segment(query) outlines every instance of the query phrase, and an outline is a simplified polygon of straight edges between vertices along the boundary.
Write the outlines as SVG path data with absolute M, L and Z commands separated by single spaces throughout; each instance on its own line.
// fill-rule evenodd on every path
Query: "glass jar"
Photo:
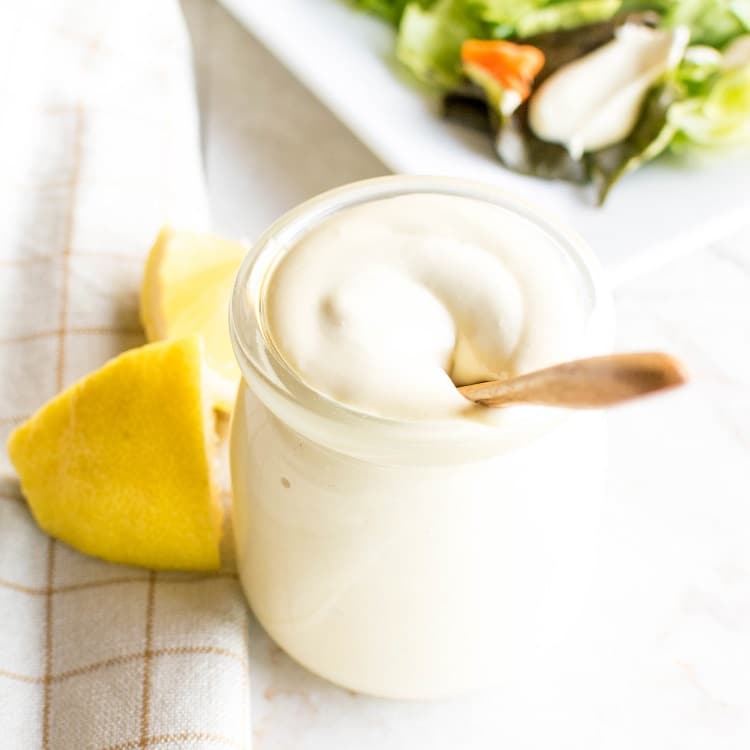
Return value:
M 231 304 L 230 324 L 234 348 L 243 376 L 231 428 L 231 464 L 234 499 L 233 518 L 240 580 L 254 613 L 270 635 L 290 655 L 313 672 L 352 690 L 393 698 L 430 698 L 462 693 L 498 683 L 518 673 L 530 655 L 560 642 L 580 607 L 590 573 L 605 472 L 605 444 L 601 414 L 534 407 L 504 409 L 502 421 L 493 427 L 470 420 L 402 421 L 357 412 L 310 389 L 285 364 L 267 333 L 264 298 L 266 283 L 276 263 L 304 233 L 335 212 L 354 205 L 408 193 L 436 193 L 468 197 L 505 207 L 542 230 L 571 266 L 587 314 L 580 356 L 610 351 L 613 324 L 611 300 L 598 263 L 582 241 L 533 208 L 492 187 L 449 179 L 394 176 L 352 184 L 317 197 L 277 220 L 256 243 L 240 269 Z

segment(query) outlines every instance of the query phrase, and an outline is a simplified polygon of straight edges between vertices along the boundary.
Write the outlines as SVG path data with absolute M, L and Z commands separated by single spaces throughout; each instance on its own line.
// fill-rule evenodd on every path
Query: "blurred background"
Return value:
M 322 191 L 352 181 L 386 174 L 390 171 L 375 157 L 299 82 L 215 0 L 180 0 L 193 44 L 196 80 L 201 119 L 203 155 L 215 231 L 232 236 L 253 236 L 290 207 Z

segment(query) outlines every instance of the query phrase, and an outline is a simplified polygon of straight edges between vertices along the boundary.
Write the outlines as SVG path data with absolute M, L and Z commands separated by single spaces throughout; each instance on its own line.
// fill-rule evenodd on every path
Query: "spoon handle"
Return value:
M 459 392 L 471 401 L 494 407 L 523 403 L 573 408 L 596 408 L 615 405 L 640 396 L 682 384 L 687 380 L 680 363 L 665 353 L 642 353 L 613 354 L 571 361 L 509 379 L 486 382 L 460 387 Z

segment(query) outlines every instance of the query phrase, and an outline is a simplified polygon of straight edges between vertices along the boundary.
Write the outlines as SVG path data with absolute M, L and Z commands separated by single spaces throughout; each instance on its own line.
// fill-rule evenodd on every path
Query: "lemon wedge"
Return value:
M 243 244 L 207 234 L 179 231 L 165 226 L 159 234 L 147 260 L 141 293 L 141 319 L 149 341 L 171 340 L 198 334 L 203 338 L 206 361 L 209 371 L 208 394 L 215 407 L 223 412 L 231 412 L 240 376 L 231 347 L 228 324 L 228 306 L 235 275 L 247 249 Z
M 218 490 L 212 479 L 213 413 L 203 396 L 204 370 L 201 339 L 194 337 L 172 342 L 150 344 L 122 354 L 53 398 L 9 436 L 8 451 L 35 519 L 43 530 L 82 552 L 114 562 L 160 569 L 215 570 L 220 564 L 219 546 L 222 516 Z

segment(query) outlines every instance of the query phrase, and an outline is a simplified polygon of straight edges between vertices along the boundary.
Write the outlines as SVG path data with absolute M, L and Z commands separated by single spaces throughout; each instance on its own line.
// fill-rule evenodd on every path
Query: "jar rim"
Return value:
M 264 325 L 264 288 L 277 263 L 299 238 L 332 215 L 352 206 L 407 194 L 439 194 L 474 199 L 504 208 L 529 221 L 546 233 L 572 262 L 587 287 L 590 305 L 586 320 L 586 332 L 594 319 L 604 318 L 605 331 L 612 328 L 612 313 L 603 270 L 593 252 L 581 237 L 538 208 L 497 187 L 478 182 L 446 177 L 392 175 L 351 183 L 323 193 L 293 208 L 270 225 L 252 246 L 242 263 L 236 277 L 230 303 L 229 319 L 231 340 L 243 376 L 267 392 L 303 403 L 324 418 L 368 425 L 404 425 L 406 421 L 395 417 L 368 413 L 334 400 L 305 383 L 278 352 Z M 422 423 L 434 426 L 435 422 L 425 419 Z

